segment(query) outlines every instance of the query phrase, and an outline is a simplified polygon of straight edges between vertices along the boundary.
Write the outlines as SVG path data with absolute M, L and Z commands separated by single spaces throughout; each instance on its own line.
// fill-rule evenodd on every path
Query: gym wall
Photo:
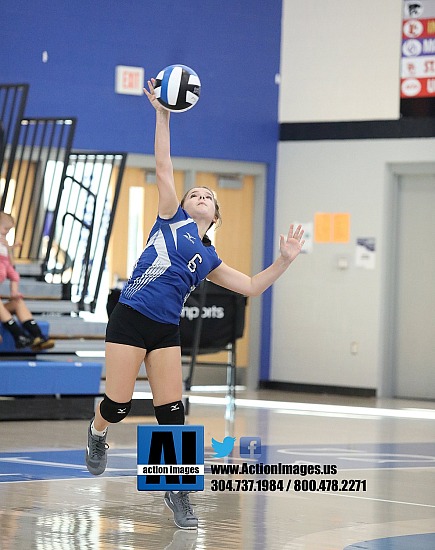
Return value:
M 402 0 L 329 2 L 285 0 L 283 6 L 283 50 L 281 60 L 280 134 L 276 194 L 276 219 L 275 242 L 291 221 L 310 222 L 312 250 L 298 259 L 285 276 L 274 287 L 270 346 L 271 362 L 269 371 L 264 361 L 260 378 L 287 388 L 387 396 L 398 396 L 397 358 L 405 348 L 410 350 L 407 368 L 426 388 L 435 386 L 432 366 L 435 360 L 431 337 L 426 337 L 427 354 L 415 349 L 415 335 L 410 331 L 398 332 L 397 289 L 407 275 L 397 269 L 400 252 L 398 207 L 402 173 L 418 179 L 422 175 L 430 175 L 434 182 L 435 120 L 430 118 L 406 119 L 399 115 Z M 344 213 L 350 216 L 350 233 L 347 242 L 313 242 L 316 213 Z M 433 225 L 416 238 L 418 278 L 413 281 L 419 287 L 434 278 L 427 271 L 427 255 L 434 255 Z M 357 241 L 360 237 L 374 239 L 374 261 L 365 263 L 357 258 Z M 425 285 L 425 304 L 435 304 L 434 284 Z M 431 330 L 419 315 L 414 320 L 421 335 Z M 408 397 L 420 397 L 419 393 L 408 387 Z M 410 216 L 417 220 L 422 216 L 416 211 Z M 262 352 L 268 354 L 266 339 Z M 419 366 L 418 356 L 424 357 Z
M 386 296 L 390 266 L 388 255 L 393 229 L 388 222 L 392 215 L 390 165 L 400 162 L 420 168 L 433 161 L 433 124 L 426 125 L 426 134 L 396 135 L 388 130 L 401 128 L 399 114 L 399 84 L 401 0 L 298 1 L 292 0 L 261 2 L 257 0 L 192 2 L 189 6 L 168 0 L 152 3 L 133 0 L 127 3 L 97 0 L 93 3 L 41 0 L 36 4 L 18 0 L 3 0 L 0 48 L 9 54 L 0 57 L 0 81 L 31 83 L 27 116 L 60 115 L 79 117 L 75 146 L 87 149 L 120 149 L 131 153 L 152 154 L 152 114 L 141 97 L 114 94 L 115 65 L 143 66 L 149 77 L 168 64 L 182 62 L 196 69 L 203 84 L 202 97 L 193 111 L 173 117 L 173 156 L 258 162 L 267 166 L 264 263 L 270 262 L 277 253 L 278 233 L 287 231 L 290 221 L 313 222 L 316 212 L 342 212 L 350 214 L 350 240 L 346 243 L 314 243 L 312 252 L 298 259 L 287 274 L 264 296 L 258 380 L 315 387 L 365 389 L 387 395 L 395 391 L 385 367 L 389 347 Z M 355 266 L 355 242 L 358 237 L 373 237 L 376 242 L 376 268 L 367 270 Z M 338 260 L 345 258 L 349 269 L 338 270 Z M 357 342 L 358 354 L 350 353 L 352 342 Z

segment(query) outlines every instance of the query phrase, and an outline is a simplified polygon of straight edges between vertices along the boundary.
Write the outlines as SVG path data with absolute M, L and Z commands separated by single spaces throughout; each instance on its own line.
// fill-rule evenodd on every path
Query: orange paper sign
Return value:
M 350 214 L 346 213 L 315 213 L 314 241 L 320 243 L 346 243 L 350 241 Z

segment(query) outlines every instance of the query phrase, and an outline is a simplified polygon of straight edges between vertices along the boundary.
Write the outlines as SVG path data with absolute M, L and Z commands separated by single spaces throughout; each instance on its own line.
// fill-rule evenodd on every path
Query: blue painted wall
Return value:
M 281 30 L 281 0 L 196 0 L 188 1 L 166 0 L 96 0 L 92 2 L 81 0 L 1 0 L 0 83 L 30 83 L 27 116 L 74 116 L 78 118 L 74 147 L 78 149 L 127 151 L 125 152 L 153 154 L 153 112 L 146 103 L 145 97 L 117 95 L 114 91 L 115 66 L 120 64 L 145 67 L 146 77 L 155 76 L 161 68 L 174 63 L 182 63 L 194 68 L 200 77 L 202 85 L 200 101 L 192 111 L 172 116 L 172 155 L 177 156 L 262 162 L 267 165 L 267 180 L 265 265 L 273 260 L 272 240 L 273 236 L 276 150 L 278 138 L 278 87 L 275 83 L 275 74 L 279 72 Z M 267 379 L 269 367 L 270 291 L 264 297 L 263 320 L 263 340 L 260 378 Z M 41 61 L 43 51 L 48 51 L 48 62 Z
M 28 82 L 31 86 L 27 114 L 33 116 L 78 116 L 75 146 L 79 148 L 115 149 L 139 153 L 152 153 L 152 115 L 144 97 L 117 95 L 114 91 L 115 65 L 143 66 L 148 76 L 155 76 L 160 69 L 167 65 L 179 62 L 194 67 L 202 82 L 202 96 L 196 108 L 187 114 L 179 114 L 173 124 L 173 155 L 274 163 L 278 136 L 277 110 L 278 90 L 273 78 L 279 71 L 281 1 L 240 0 L 236 2 L 225 0 L 190 1 L 162 0 L 155 2 L 144 0 L 97 0 L 90 2 L 72 0 L 17 0 L 2 0 L 0 44 L 0 82 Z M 48 63 L 42 63 L 42 51 L 48 51 Z

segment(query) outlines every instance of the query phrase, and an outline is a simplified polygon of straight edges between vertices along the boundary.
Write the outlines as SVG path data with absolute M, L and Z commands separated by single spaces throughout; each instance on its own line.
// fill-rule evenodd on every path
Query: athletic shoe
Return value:
M 33 341 L 32 338 L 28 337 L 24 335 L 20 335 L 16 338 L 15 342 L 15 346 L 17 349 L 21 349 L 25 348 L 30 347 Z
M 189 500 L 189 495 L 187 491 L 182 491 L 175 493 L 171 491 L 167 491 L 165 494 L 164 501 L 167 507 L 173 511 L 175 525 L 182 529 L 197 529 L 198 525 L 198 518 L 194 515 L 192 507 Z
M 35 351 L 40 351 L 50 349 L 54 347 L 55 343 L 53 339 L 42 337 L 36 337 L 33 341 L 31 345 L 32 350 Z
M 88 471 L 94 475 L 100 475 L 105 471 L 107 463 L 107 450 L 109 446 L 106 442 L 107 433 L 103 436 L 97 436 L 92 434 L 90 425 L 88 431 L 88 441 L 85 458 Z

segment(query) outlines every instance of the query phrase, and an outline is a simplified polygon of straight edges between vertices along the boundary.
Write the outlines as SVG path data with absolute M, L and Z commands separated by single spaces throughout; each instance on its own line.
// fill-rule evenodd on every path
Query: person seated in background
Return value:
M 4 282 L 8 278 L 10 282 L 10 294 L 11 298 L 24 297 L 19 292 L 19 287 L 20 275 L 15 269 L 13 263 L 13 249 L 21 247 L 21 243 L 16 242 L 11 246 L 6 238 L 11 229 L 13 229 L 15 225 L 14 219 L 11 215 L 0 210 L 0 283 Z
M 21 246 L 21 243 L 9 244 L 6 237 L 9 232 L 15 225 L 13 217 L 2 211 L 0 213 L 0 283 L 6 279 L 10 279 L 10 298 L 8 302 L 4 303 L 0 302 L 0 321 L 6 329 L 10 332 L 14 339 L 16 348 L 21 349 L 29 347 L 34 351 L 40 351 L 52 348 L 54 347 L 54 340 L 44 336 L 40 328 L 23 299 L 23 295 L 19 291 L 19 283 L 20 277 L 13 265 L 13 258 L 12 251 L 14 247 Z M 20 322 L 20 325 L 15 321 L 13 315 L 17 317 Z
M 22 298 L 16 297 L 5 303 L 0 301 L 0 321 L 6 330 L 10 332 L 14 340 L 17 349 L 21 349 L 29 347 L 36 352 L 53 348 L 55 344 L 53 339 L 45 337 L 42 332 L 40 327 L 34 319 L 32 314 Z M 14 315 L 18 318 L 19 323 L 15 322 Z

